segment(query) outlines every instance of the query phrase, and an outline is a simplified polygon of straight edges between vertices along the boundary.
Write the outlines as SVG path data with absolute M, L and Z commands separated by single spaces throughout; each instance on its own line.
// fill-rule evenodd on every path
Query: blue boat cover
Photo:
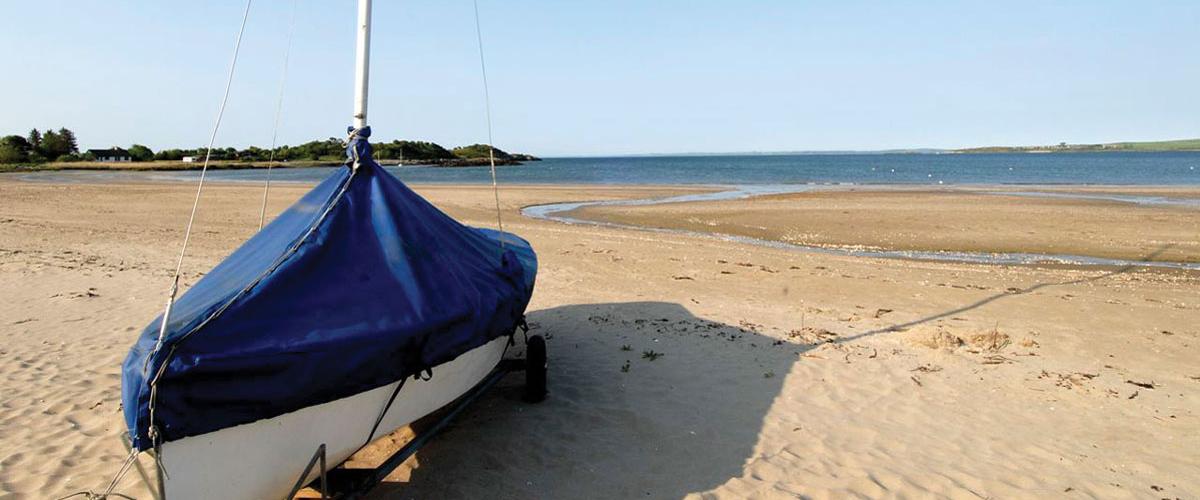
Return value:
M 358 169 L 340 168 L 202 278 L 174 303 L 160 348 L 156 348 L 162 316 L 147 326 L 124 360 L 122 384 L 124 414 L 134 446 L 141 451 L 153 447 L 152 425 L 160 443 L 265 419 L 384 386 L 449 361 L 496 338 L 511 334 L 520 323 L 533 290 L 537 259 L 528 242 L 511 234 L 464 226 L 430 204 L 371 159 L 365 128 L 349 148 L 361 160 Z

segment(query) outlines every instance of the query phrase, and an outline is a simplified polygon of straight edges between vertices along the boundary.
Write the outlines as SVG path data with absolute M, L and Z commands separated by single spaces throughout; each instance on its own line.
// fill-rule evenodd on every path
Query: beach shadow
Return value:
M 459 416 L 453 424 L 418 453 L 408 481 L 386 482 L 370 493 L 373 499 L 428 498 L 674 498 L 712 489 L 742 475 L 745 462 L 754 452 L 764 420 L 798 354 L 812 346 L 783 343 L 754 332 L 754 325 L 734 326 L 699 319 L 678 303 L 636 302 L 562 306 L 528 313 L 531 333 L 547 336 L 549 349 L 549 396 L 541 405 L 521 402 L 522 374 L 513 374 Z M 651 361 L 647 351 L 663 354 Z
M 835 342 L 845 343 L 876 335 L 894 332 L 903 331 L 914 326 L 932 322 L 979 308 L 1002 299 L 1029 294 L 1047 287 L 1074 285 L 1099 281 L 1112 277 L 1128 273 L 1138 268 L 1137 264 L 1126 264 L 1096 276 L 1064 281 L 1039 283 L 1022 288 L 1011 287 L 1005 291 L 957 308 L 952 309 L 910 321 L 891 325 L 887 327 L 838 338 Z M 1149 262 L 1175 246 L 1175 244 L 1165 244 L 1137 261 L 1140 262 Z

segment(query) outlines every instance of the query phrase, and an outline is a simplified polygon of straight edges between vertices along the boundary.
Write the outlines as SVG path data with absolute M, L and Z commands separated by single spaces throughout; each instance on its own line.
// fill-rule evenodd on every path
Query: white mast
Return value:
M 371 0 L 359 0 L 358 9 L 358 22 L 356 52 L 357 54 L 355 76 L 355 94 L 354 127 L 358 129 L 365 127 L 367 117 L 370 46 Z

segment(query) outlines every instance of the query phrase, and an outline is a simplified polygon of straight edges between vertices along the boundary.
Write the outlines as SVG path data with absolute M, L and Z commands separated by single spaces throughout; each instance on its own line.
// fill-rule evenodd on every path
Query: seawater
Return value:
M 840 184 L 1012 185 L 1031 184 L 1114 185 L 1146 184 L 1163 185 L 1200 185 L 1200 152 L 1134 153 L 1109 152 L 1105 153 L 993 154 L 773 154 L 751 155 L 552 158 L 519 166 L 497 167 L 500 183 L 527 184 L 672 184 L 739 185 Z M 488 167 L 449 168 L 408 166 L 387 168 L 408 183 L 491 183 Z M 185 181 L 197 178 L 198 171 L 176 172 L 53 172 L 17 174 L 33 180 L 72 181 L 142 179 Z M 313 183 L 326 178 L 336 166 L 274 169 L 271 174 L 272 181 Z M 208 172 L 211 180 L 261 182 L 267 177 L 264 169 L 245 170 L 217 170 Z

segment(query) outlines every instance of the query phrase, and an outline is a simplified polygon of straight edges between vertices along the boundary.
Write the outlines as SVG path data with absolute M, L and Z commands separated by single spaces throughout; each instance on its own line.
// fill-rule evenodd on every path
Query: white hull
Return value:
M 166 474 L 164 489 L 167 499 L 205 499 L 250 500 L 282 498 L 292 487 L 319 446 L 325 443 L 328 467 L 332 467 L 344 461 L 364 444 L 375 421 L 396 386 L 394 383 L 349 397 L 272 418 L 162 444 L 162 461 Z M 445 406 L 473 387 L 495 368 L 503 355 L 508 337 L 501 337 L 433 369 L 433 377 L 429 381 L 408 379 L 375 432 L 374 439 L 383 436 Z M 314 470 L 306 480 L 314 479 L 319 471 Z

